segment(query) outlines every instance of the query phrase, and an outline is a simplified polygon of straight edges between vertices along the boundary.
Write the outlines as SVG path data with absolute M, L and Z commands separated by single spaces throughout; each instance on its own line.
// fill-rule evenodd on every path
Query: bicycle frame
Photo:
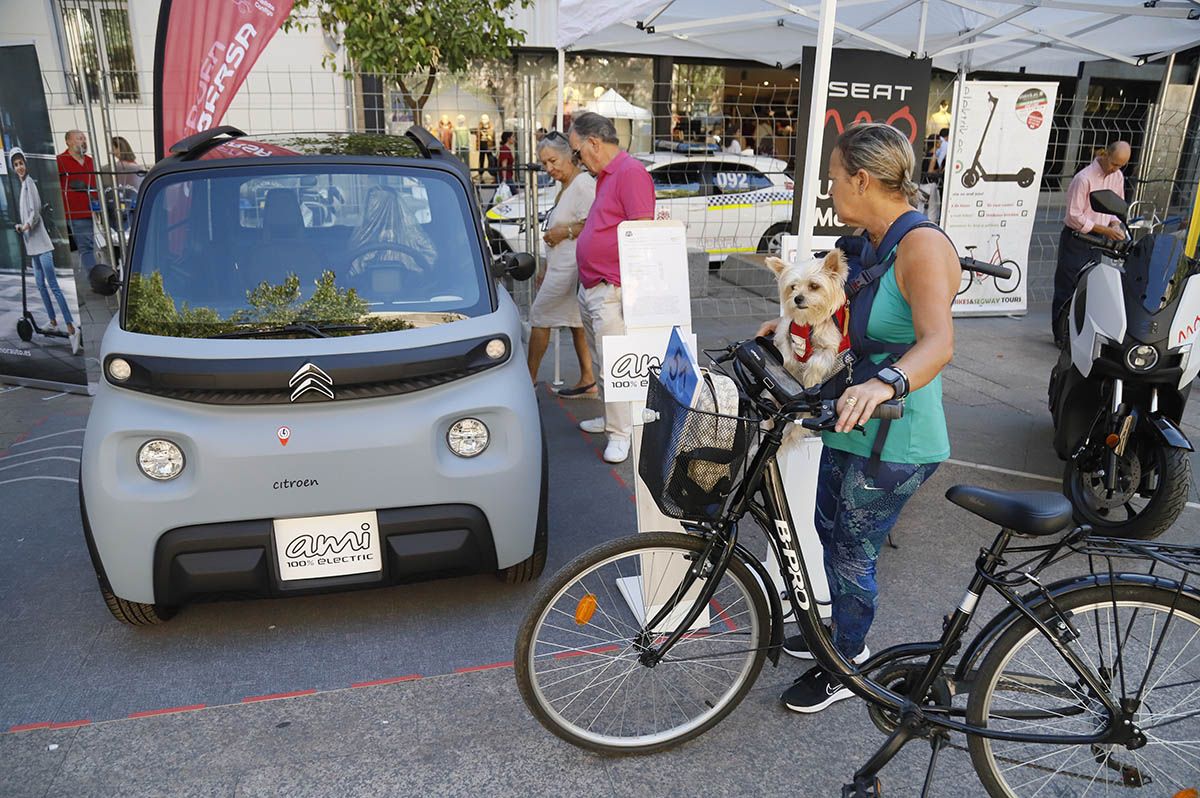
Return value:
M 1062 625 L 1056 632 L 1035 611 L 1044 607 L 1046 602 L 1028 602 L 1011 589 L 1025 583 L 1041 584 L 1027 572 L 1020 581 L 1005 583 L 995 573 L 1015 532 L 1003 528 L 989 548 L 981 550 L 975 572 L 959 605 L 947 620 L 939 641 L 902 644 L 880 652 L 858 667 L 836 650 L 810 592 L 809 569 L 798 540 L 776 458 L 783 434 L 777 429 L 766 431 L 743 481 L 734 494 L 720 522 L 688 526 L 708 536 L 708 548 L 689 570 L 685 581 L 645 628 L 656 629 L 676 609 L 677 603 L 703 574 L 707 581 L 679 626 L 658 646 L 650 647 L 648 638 L 642 645 L 643 664 L 657 664 L 685 634 L 711 599 L 721 575 L 735 556 L 747 561 L 751 556 L 737 542 L 737 523 L 748 511 L 760 523 L 784 572 L 787 589 L 798 624 L 817 663 L 838 676 L 853 693 L 877 706 L 899 715 L 900 723 L 884 744 L 855 775 L 856 782 L 872 778 L 910 740 L 936 730 L 952 731 L 1003 741 L 1068 745 L 1119 743 L 1125 741 L 1128 731 L 1119 721 L 1126 716 L 1104 683 L 1061 639 L 1064 630 L 1070 630 L 1069 622 L 1055 611 L 1051 617 Z M 979 600 L 989 585 L 1002 595 L 1010 606 L 1012 621 L 1023 615 L 1045 636 L 1093 695 L 1107 709 L 1113 722 L 1090 735 L 1045 735 L 1000 731 L 955 720 L 950 716 L 965 714 L 960 708 L 921 706 L 925 697 L 958 649 Z M 906 695 L 899 694 L 864 675 L 891 662 L 926 656 L 930 657 Z M 1080 531 L 1044 548 L 1048 551 L 1034 571 L 1044 567 L 1078 535 Z M 769 651 L 778 652 L 779 635 L 773 633 Z M 783 624 L 780 617 L 772 617 L 772 630 Z M 779 602 L 772 602 L 772 614 L 780 613 Z M 766 500 L 761 505 L 753 500 L 760 492 Z

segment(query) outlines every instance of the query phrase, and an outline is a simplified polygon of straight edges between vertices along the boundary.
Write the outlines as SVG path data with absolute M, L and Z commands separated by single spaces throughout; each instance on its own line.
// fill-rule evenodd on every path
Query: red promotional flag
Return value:
M 190 135 L 219 125 L 224 113 L 260 54 L 291 12 L 294 0 L 162 0 L 155 56 L 155 142 L 157 158 L 161 158 L 174 143 Z

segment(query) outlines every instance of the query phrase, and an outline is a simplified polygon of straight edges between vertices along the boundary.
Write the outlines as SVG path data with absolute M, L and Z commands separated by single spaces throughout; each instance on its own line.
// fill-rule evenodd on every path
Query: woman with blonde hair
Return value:
M 595 179 L 575 163 L 567 138 L 557 131 L 550 131 L 537 145 L 537 155 L 545 171 L 562 185 L 557 200 L 546 221 L 543 239 L 548 249 L 545 270 L 537 279 L 537 293 L 530 311 L 531 330 L 528 353 L 528 365 L 532 381 L 536 383 L 540 364 L 548 346 L 550 330 L 557 327 L 570 328 L 580 370 L 580 378 L 573 387 L 559 390 L 558 395 L 565 399 L 595 398 L 598 394 L 593 366 L 577 298 L 578 286 L 578 268 L 575 255 L 575 240 L 582 230 L 595 196 L 596 186 Z
M 876 560 L 905 503 L 951 454 L 942 400 L 941 372 L 953 355 L 954 334 L 951 307 L 962 276 L 956 250 L 944 233 L 914 209 L 916 158 L 910 141 L 895 127 L 879 123 L 851 126 L 837 139 L 829 162 L 830 191 L 836 214 L 847 226 L 863 228 L 863 236 L 839 240 L 839 247 L 860 260 L 861 270 L 850 270 L 850 344 L 858 358 L 853 367 L 854 381 L 837 400 L 837 429 L 825 434 L 817 487 L 815 524 L 825 552 L 824 562 L 832 599 L 833 642 L 845 657 L 861 663 L 870 655 L 864 640 L 873 620 L 877 601 Z M 817 665 L 806 672 L 780 697 L 788 709 L 810 714 L 853 695 L 837 678 Z M 892 398 L 905 399 L 904 417 L 888 423 L 870 419 L 876 405 Z M 801 659 L 813 659 L 801 636 L 786 639 L 784 652 Z M 768 322 L 759 333 L 772 333 L 776 322 Z M 860 423 L 866 434 L 854 431 Z

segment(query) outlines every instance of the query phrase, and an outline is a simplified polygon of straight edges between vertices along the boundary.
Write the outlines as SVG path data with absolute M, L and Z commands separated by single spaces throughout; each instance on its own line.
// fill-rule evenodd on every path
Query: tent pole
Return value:
M 557 53 L 557 84 L 556 107 L 556 129 L 562 132 L 564 115 L 564 92 L 565 56 L 563 48 L 558 48 Z
M 919 26 L 917 44 L 915 55 L 918 58 L 923 58 L 925 54 L 925 42 L 926 36 L 929 0 L 921 0 L 921 4 Z
M 814 210 L 821 183 L 822 166 L 821 162 L 832 46 L 837 0 L 821 0 L 820 12 L 809 116 L 807 144 L 805 158 L 804 178 L 801 184 L 799 238 L 796 257 L 807 258 L 813 249 Z

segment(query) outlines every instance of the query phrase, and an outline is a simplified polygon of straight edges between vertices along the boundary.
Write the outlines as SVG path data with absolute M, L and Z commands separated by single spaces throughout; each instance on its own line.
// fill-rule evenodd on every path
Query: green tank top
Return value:
M 892 422 L 880 459 L 892 463 L 923 464 L 945 461 L 951 453 L 942 400 L 942 383 L 940 374 L 927 385 L 913 392 L 906 398 L 903 417 Z M 893 343 L 910 343 L 915 341 L 911 308 L 899 290 L 893 267 L 880 278 L 880 286 L 871 307 L 867 333 L 873 339 Z M 865 425 L 866 433 L 854 431 L 844 433 L 826 432 L 821 435 L 825 446 L 869 458 L 880 421 L 872 420 Z M 872 361 L 881 362 L 886 354 L 872 355 Z

